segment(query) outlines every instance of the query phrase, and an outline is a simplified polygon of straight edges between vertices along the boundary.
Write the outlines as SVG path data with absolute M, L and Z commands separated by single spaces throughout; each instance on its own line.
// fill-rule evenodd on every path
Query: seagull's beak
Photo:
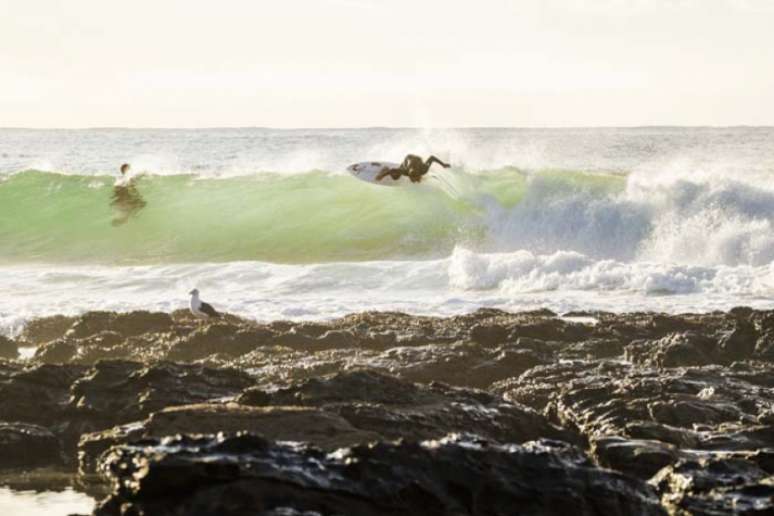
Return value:
M 189 293 L 189 295 L 193 295 L 195 291 L 193 290 L 192 289 Z

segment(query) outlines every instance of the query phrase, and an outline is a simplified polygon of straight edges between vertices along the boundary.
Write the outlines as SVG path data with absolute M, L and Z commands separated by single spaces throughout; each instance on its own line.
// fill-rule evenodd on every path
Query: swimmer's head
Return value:
M 120 170 L 122 175 L 124 175 L 129 171 L 130 167 L 131 166 L 127 163 L 125 163 L 121 165 Z

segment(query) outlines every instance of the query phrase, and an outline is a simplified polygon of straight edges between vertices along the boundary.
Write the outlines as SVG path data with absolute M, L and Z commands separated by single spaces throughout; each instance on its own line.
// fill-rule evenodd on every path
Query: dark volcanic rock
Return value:
M 267 329 L 251 327 L 246 328 L 225 324 L 211 324 L 203 327 L 182 338 L 171 347 L 166 358 L 175 361 L 192 361 L 201 359 L 214 354 L 219 354 L 233 358 L 246 354 L 260 346 L 269 344 L 274 336 L 273 332 Z
M 190 361 L 208 359 L 222 364 L 268 347 L 283 348 L 309 355 L 347 349 L 383 353 L 381 361 L 394 368 L 396 373 L 422 381 L 441 380 L 461 385 L 485 387 L 493 381 L 516 375 L 534 365 L 551 361 L 553 357 L 541 351 L 513 350 L 512 342 L 527 337 L 585 347 L 578 342 L 592 337 L 596 331 L 591 326 L 566 322 L 547 310 L 513 314 L 496 310 L 480 310 L 472 314 L 450 318 L 420 317 L 397 313 L 372 313 L 355 314 L 325 323 L 277 321 L 266 325 L 259 325 L 230 316 L 213 323 L 196 321 L 183 311 L 172 314 L 141 312 L 122 313 L 91 312 L 75 318 L 47 318 L 32 322 L 27 326 L 31 341 L 38 342 L 43 339 L 49 344 L 39 349 L 36 359 L 48 363 L 77 363 L 90 365 L 102 359 L 120 359 L 153 362 L 163 359 Z M 579 349 L 583 356 L 607 356 L 619 350 L 613 346 L 588 344 L 588 351 Z M 473 374 L 465 376 L 453 366 L 458 362 L 470 361 L 476 368 Z M 407 348 L 423 348 L 412 352 Z
M 582 441 L 577 434 L 563 430 L 551 424 L 541 415 L 526 407 L 504 402 L 500 399 L 485 392 L 453 387 L 436 383 L 427 386 L 408 382 L 385 374 L 365 370 L 336 374 L 329 377 L 305 380 L 287 388 L 267 392 L 257 388 L 247 390 L 239 399 L 240 403 L 259 406 L 276 405 L 301 405 L 318 407 L 337 414 L 346 420 L 354 427 L 390 440 L 401 438 L 416 440 L 436 438 L 450 432 L 472 432 L 490 439 L 517 443 L 543 438 L 559 439 L 578 443 Z
M 627 439 L 615 436 L 601 437 L 593 441 L 592 454 L 600 465 L 623 472 L 632 476 L 646 480 L 650 478 L 663 468 L 675 462 L 679 456 L 679 452 L 676 446 L 653 440 L 647 440 Z
M 753 324 L 747 321 L 740 320 L 736 322 L 735 327 L 721 335 L 718 345 L 718 350 L 721 356 L 728 362 L 736 360 L 742 360 L 751 356 L 755 350 L 757 340 L 759 336 Z
M 644 366 L 663 367 L 699 366 L 717 363 L 717 341 L 712 337 L 694 332 L 685 332 L 683 333 L 675 333 L 654 341 L 650 340 L 633 342 L 626 348 L 626 358 L 633 362 Z
M 757 358 L 774 363 L 774 331 L 768 331 L 760 336 L 756 342 L 754 353 L 755 358 Z
M 752 451 L 774 447 L 774 426 L 768 417 L 768 408 L 774 404 L 774 389 L 767 388 L 774 380 L 774 368 L 763 365 L 738 365 L 733 368 L 710 366 L 700 368 L 648 369 L 617 362 L 588 363 L 579 361 L 534 368 L 521 376 L 517 381 L 498 384 L 497 388 L 507 399 L 527 404 L 548 414 L 552 420 L 566 428 L 576 428 L 594 444 L 593 452 L 600 463 L 645 478 L 681 457 L 680 449 L 727 450 L 741 450 Z
M 115 360 L 122 359 L 148 362 L 161 360 L 171 345 L 174 337 L 163 334 L 150 334 L 139 336 L 126 336 L 114 331 L 103 330 L 87 337 L 77 339 L 67 336 L 41 345 L 37 348 L 34 358 L 38 362 L 58 364 L 69 363 L 92 365 L 101 360 Z
M 683 460 L 662 470 L 653 480 L 662 496 L 662 502 L 671 513 L 684 514 L 754 514 L 758 515 L 774 514 L 774 477 L 770 471 L 766 471 L 752 461 L 723 454 L 710 454 L 703 457 Z
M 456 342 L 448 344 L 431 344 L 419 346 L 396 347 L 389 349 L 373 359 L 371 363 L 410 381 L 428 383 L 434 381 L 439 381 L 455 385 L 477 388 L 487 388 L 495 381 L 515 376 L 534 366 L 545 363 L 543 357 L 533 352 L 517 349 L 507 346 L 495 348 L 487 348 L 472 343 Z
M 65 416 L 70 386 L 84 371 L 84 367 L 71 365 L 49 365 L 27 366 L 0 363 L 0 421 L 13 421 L 38 424 L 52 429 L 55 433 L 63 430 L 68 426 Z
M 624 355 L 624 347 L 621 341 L 617 339 L 603 339 L 594 338 L 572 344 L 561 349 L 560 353 L 563 359 L 601 359 L 618 357 Z
M 157 357 L 161 355 L 161 348 L 165 347 L 164 339 L 158 334 L 152 334 L 158 338 L 152 342 L 148 342 L 142 337 L 125 337 L 118 332 L 110 331 L 102 331 L 85 339 L 78 341 L 77 350 L 71 361 L 80 364 L 91 365 L 101 360 L 129 359 L 138 360 L 147 360 L 147 356 L 155 353 Z
M 47 429 L 38 425 L 23 423 L 12 423 L 0 422 L 0 468 L 30 468 L 43 466 L 56 465 L 62 463 L 62 454 L 59 441 L 55 435 Z
M 583 340 L 592 336 L 593 330 L 590 326 L 582 324 L 568 322 L 554 318 L 541 317 L 511 326 L 511 331 L 509 335 L 509 340 L 513 341 L 519 338 L 528 337 L 542 340 L 571 342 Z
M 706 314 L 689 314 L 673 315 L 648 312 L 644 313 L 609 314 L 598 314 L 599 322 L 594 328 L 594 334 L 598 336 L 607 336 L 616 335 L 624 341 L 631 341 L 643 339 L 660 339 L 673 333 L 705 333 L 730 328 L 738 319 L 733 316 L 718 312 Z
M 64 338 L 60 338 L 40 345 L 35 351 L 34 357 L 37 361 L 48 364 L 64 364 L 69 362 L 75 357 L 79 350 L 78 344 L 71 340 Z
M 144 419 L 151 413 L 168 407 L 197 403 L 235 396 L 254 383 L 246 373 L 228 368 L 214 369 L 198 365 L 163 363 L 150 366 L 127 361 L 103 361 L 90 368 L 73 365 L 42 365 L 25 367 L 0 363 L 0 420 L 37 424 L 47 428 L 60 439 L 70 459 L 81 434 L 110 428 L 116 425 Z
M 487 388 L 495 381 L 512 377 L 536 365 L 548 363 L 548 358 L 541 354 L 507 345 L 496 348 L 486 348 L 470 343 L 431 344 L 419 346 L 396 346 L 382 352 L 359 348 L 329 349 L 312 352 L 295 351 L 286 347 L 265 347 L 226 363 L 241 368 L 249 368 L 261 384 L 270 385 L 330 374 L 335 372 L 367 368 L 391 374 L 407 380 L 426 383 L 439 381 L 454 385 L 478 388 Z
M 381 348 L 381 343 L 371 335 L 356 336 L 353 332 L 341 329 L 330 329 L 323 331 L 315 325 L 309 328 L 310 324 L 306 323 L 302 326 L 295 326 L 288 331 L 277 335 L 272 339 L 271 343 L 278 346 L 283 346 L 295 350 L 304 350 L 314 352 L 335 349 L 363 347 L 361 348 Z
M 58 315 L 40 318 L 27 322 L 20 336 L 22 340 L 34 344 L 42 344 L 62 337 L 72 325 L 76 318 Z
M 509 331 L 507 328 L 500 325 L 493 324 L 491 325 L 477 324 L 471 328 L 470 333 L 471 340 L 477 344 L 488 346 L 499 345 L 506 341 L 509 335 Z
M 580 452 L 568 446 L 546 442 L 504 446 L 473 437 L 458 436 L 422 443 L 377 444 L 343 449 L 331 455 L 309 448 L 275 444 L 256 436 L 246 435 L 230 437 L 170 438 L 114 448 L 105 459 L 103 469 L 113 482 L 116 490 L 95 511 L 95 515 L 142 514 L 164 515 L 197 514 L 242 515 L 276 510 L 313 511 L 324 514 L 393 515 L 501 515 L 521 514 L 528 515 L 659 515 L 664 513 L 652 488 L 641 481 L 593 466 Z
M 83 433 L 143 419 L 153 412 L 167 407 L 199 403 L 234 396 L 255 382 L 245 373 L 234 369 L 224 368 L 215 369 L 196 364 L 179 364 L 164 362 L 150 366 L 124 361 L 103 361 L 98 363 L 72 385 L 70 405 L 75 417 L 84 424 Z
M 244 431 L 261 434 L 270 439 L 309 443 L 320 448 L 332 450 L 340 447 L 376 441 L 382 438 L 378 434 L 358 429 L 335 413 L 308 407 L 287 406 L 275 407 L 254 407 L 229 403 L 225 404 L 199 404 L 167 408 L 153 413 L 144 421 L 115 427 L 108 430 L 83 435 L 79 443 L 79 468 L 82 473 L 93 472 L 100 455 L 112 446 L 150 438 L 184 433 L 201 434 Z
M 403 439 L 408 442 L 436 439 L 450 432 L 473 432 L 485 440 L 516 444 L 546 437 L 575 444 L 600 464 L 641 480 L 669 475 L 666 484 L 659 483 L 662 502 L 672 511 L 727 512 L 734 498 L 748 500 L 751 491 L 765 494 L 774 463 L 774 312 L 739 308 L 706 314 L 594 313 L 594 324 L 579 324 L 545 311 L 512 314 L 490 308 L 446 319 L 389 312 L 366 312 L 323 322 L 275 321 L 264 325 L 227 315 L 216 321 L 198 321 L 187 310 L 169 314 L 92 312 L 75 318 L 56 317 L 30 322 L 20 338 L 41 345 L 31 364 L 0 359 L 0 421 L 44 426 L 61 444 L 66 461 L 72 461 L 77 440 L 85 472 L 108 447 L 178 433 L 257 432 L 277 440 L 305 441 L 328 451 L 340 446 Z M 446 494 L 461 500 L 475 491 L 442 484 L 435 492 L 420 482 L 416 488 L 431 509 L 453 507 Z M 330 513 L 329 506 L 272 503 L 248 513 Z M 394 510 L 378 498 L 340 507 L 342 512 Z M 737 471 L 758 472 L 737 484 L 722 481 L 724 460 Z M 461 513 L 484 512 L 469 500 Z M 211 487 L 213 494 L 224 486 L 197 487 L 197 496 Z M 465 467 L 484 477 L 474 460 Z M 585 493 L 579 497 L 581 508 L 591 503 Z M 694 487 L 678 485 L 688 478 Z M 329 501 L 338 496 L 316 494 Z M 252 481 L 239 476 L 238 485 Z M 707 490 L 695 487 L 706 480 Z
M 31 341 L 41 344 L 36 351 L 35 360 L 46 363 L 75 363 L 89 365 L 103 359 L 159 360 L 180 334 L 187 334 L 191 328 L 187 326 L 177 325 L 169 314 L 139 311 L 127 313 L 101 312 L 90 312 L 76 318 L 47 318 L 31 321 L 24 330 L 23 335 L 29 335 Z M 68 324 L 66 330 L 61 328 Z
M 65 335 L 73 339 L 82 339 L 106 331 L 116 332 L 125 337 L 133 336 L 148 333 L 157 333 L 169 330 L 174 324 L 172 317 L 168 314 L 157 312 L 136 311 L 127 313 L 103 312 L 89 312 L 77 318 Z
M 423 404 L 436 403 L 446 398 L 449 393 L 458 393 L 458 399 L 472 400 L 474 396 L 478 402 L 481 398 L 492 400 L 491 396 L 484 392 L 450 388 L 442 385 L 424 386 L 401 380 L 390 375 L 371 370 L 358 370 L 334 374 L 329 376 L 301 380 L 287 387 L 268 391 L 257 388 L 248 389 L 240 398 L 240 402 L 255 405 L 303 405 L 320 407 L 340 403 L 372 403 L 408 406 Z
M 18 356 L 18 345 L 15 341 L 8 338 L 0 334 L 0 359 L 16 359 Z

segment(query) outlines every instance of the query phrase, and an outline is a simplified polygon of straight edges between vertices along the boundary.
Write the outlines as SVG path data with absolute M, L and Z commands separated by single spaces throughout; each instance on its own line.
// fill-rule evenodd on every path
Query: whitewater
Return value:
M 452 315 L 489 307 L 517 310 L 545 307 L 559 312 L 628 311 L 704 312 L 744 305 L 771 309 L 774 292 L 774 128 L 521 129 L 354 129 L 346 130 L 198 129 L 113 129 L 57 130 L 0 129 L 0 333 L 15 334 L 32 317 L 97 310 L 173 310 L 186 306 L 188 290 L 196 286 L 219 309 L 259 320 L 290 319 L 326 319 L 364 310 L 400 310 L 417 314 Z M 434 154 L 453 163 L 450 170 L 436 170 L 419 186 L 387 189 L 358 181 L 345 172 L 346 165 L 363 160 L 399 161 L 407 153 Z M 132 163 L 132 187 L 116 182 L 122 162 Z

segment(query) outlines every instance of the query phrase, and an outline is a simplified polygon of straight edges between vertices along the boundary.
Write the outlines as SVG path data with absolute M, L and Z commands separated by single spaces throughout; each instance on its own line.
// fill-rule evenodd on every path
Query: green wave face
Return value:
M 0 261 L 5 263 L 32 262 L 68 262 L 112 264 L 257 260 L 280 263 L 303 263 L 447 256 L 456 244 L 479 245 L 485 242 L 489 231 L 486 206 L 507 210 L 521 203 L 530 191 L 530 179 L 517 169 L 504 169 L 491 174 L 473 175 L 457 172 L 433 178 L 418 187 L 388 188 L 367 184 L 348 176 L 317 172 L 289 175 L 262 175 L 215 179 L 187 175 L 139 177 L 131 187 L 116 187 L 112 177 L 67 175 L 34 171 L 18 173 L 0 180 Z M 548 171 L 542 174 L 541 195 L 563 195 L 568 190 L 585 190 L 596 195 L 608 195 L 622 190 L 624 179 L 611 176 L 593 177 L 586 174 Z

